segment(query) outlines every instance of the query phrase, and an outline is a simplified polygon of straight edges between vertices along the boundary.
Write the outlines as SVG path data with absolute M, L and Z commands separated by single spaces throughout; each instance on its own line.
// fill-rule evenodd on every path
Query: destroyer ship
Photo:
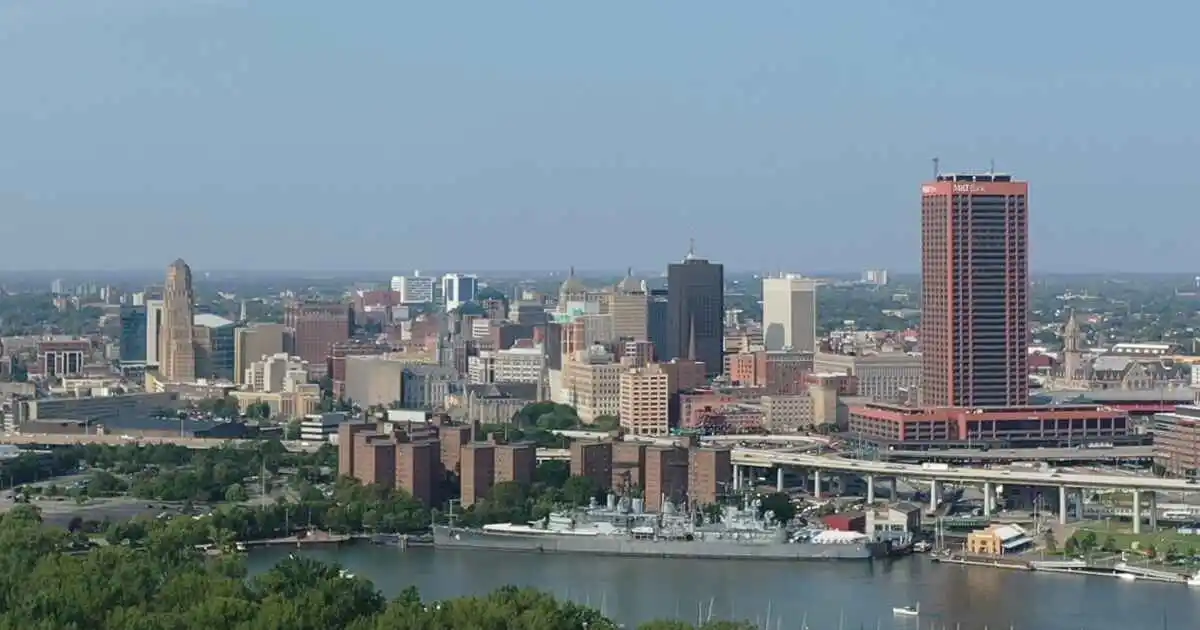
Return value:
M 757 505 L 725 508 L 718 522 L 697 525 L 696 516 L 676 513 L 668 507 L 660 514 L 642 514 L 640 499 L 615 504 L 611 496 L 607 506 L 550 514 L 546 518 L 528 523 L 501 523 L 472 528 L 437 524 L 433 529 L 435 548 L 450 548 L 674 558 L 785 560 L 823 559 L 864 560 L 887 555 L 890 545 L 859 533 L 801 528 L 796 530 L 770 525 L 773 516 L 769 511 L 759 517 Z

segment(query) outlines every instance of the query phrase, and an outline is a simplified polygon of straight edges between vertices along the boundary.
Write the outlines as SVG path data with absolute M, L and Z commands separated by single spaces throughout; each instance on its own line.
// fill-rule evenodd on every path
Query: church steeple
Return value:
M 1069 313 L 1068 318 L 1063 328 L 1062 377 L 1072 386 L 1079 385 L 1088 379 L 1083 366 L 1082 347 L 1082 334 L 1075 315 L 1074 308 Z
M 1080 352 L 1081 346 L 1082 335 L 1076 318 L 1074 309 L 1070 309 L 1067 321 L 1064 326 L 1062 336 L 1063 336 L 1064 352 Z

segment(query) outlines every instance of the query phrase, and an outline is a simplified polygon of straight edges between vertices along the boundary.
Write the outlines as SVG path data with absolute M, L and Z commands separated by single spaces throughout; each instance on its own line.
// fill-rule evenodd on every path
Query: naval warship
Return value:
M 864 534 L 807 528 L 794 529 L 773 525 L 771 511 L 759 516 L 758 505 L 725 508 L 717 522 L 698 524 L 696 516 L 676 512 L 666 502 L 662 514 L 643 513 L 641 499 L 616 501 L 610 496 L 606 507 L 593 506 L 582 510 L 553 513 L 542 519 L 527 523 L 497 523 L 475 528 L 452 525 L 434 525 L 434 548 L 450 548 L 651 557 L 777 560 L 832 559 L 847 560 L 866 560 L 887 555 L 890 544 L 875 540 Z

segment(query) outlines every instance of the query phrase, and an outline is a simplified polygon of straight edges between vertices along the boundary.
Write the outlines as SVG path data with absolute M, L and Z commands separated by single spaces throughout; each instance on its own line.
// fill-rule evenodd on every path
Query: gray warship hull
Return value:
M 677 558 L 768 560 L 866 560 L 887 555 L 886 543 L 837 544 L 713 541 L 643 540 L 614 536 L 584 536 L 550 533 L 540 534 L 506 533 L 436 525 L 433 529 L 435 548 L 477 549 L 545 553 L 570 553 L 623 556 Z

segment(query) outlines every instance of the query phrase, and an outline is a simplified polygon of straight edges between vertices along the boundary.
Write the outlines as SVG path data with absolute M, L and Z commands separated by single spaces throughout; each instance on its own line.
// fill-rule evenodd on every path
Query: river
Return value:
M 394 548 L 364 545 L 304 549 L 302 555 L 339 564 L 360 577 L 371 580 L 389 598 L 412 584 L 429 600 L 485 593 L 507 584 L 532 587 L 602 609 L 609 616 L 630 626 L 657 618 L 677 618 L 695 622 L 702 607 L 706 616 L 711 601 L 714 619 L 746 619 L 764 624 L 769 610 L 772 628 L 797 629 L 805 618 L 811 630 L 874 628 L 915 630 L 919 628 L 1047 630 L 1156 630 L 1165 628 L 1193 630 L 1200 619 L 1200 590 L 1180 585 L 1120 581 L 1112 578 L 1030 573 L 989 568 L 935 565 L 922 556 L 882 562 L 803 562 L 676 560 L 472 551 Z M 248 558 L 251 572 L 264 571 L 296 549 L 275 548 L 253 551 Z M 920 603 L 920 618 L 892 616 L 891 607 Z

